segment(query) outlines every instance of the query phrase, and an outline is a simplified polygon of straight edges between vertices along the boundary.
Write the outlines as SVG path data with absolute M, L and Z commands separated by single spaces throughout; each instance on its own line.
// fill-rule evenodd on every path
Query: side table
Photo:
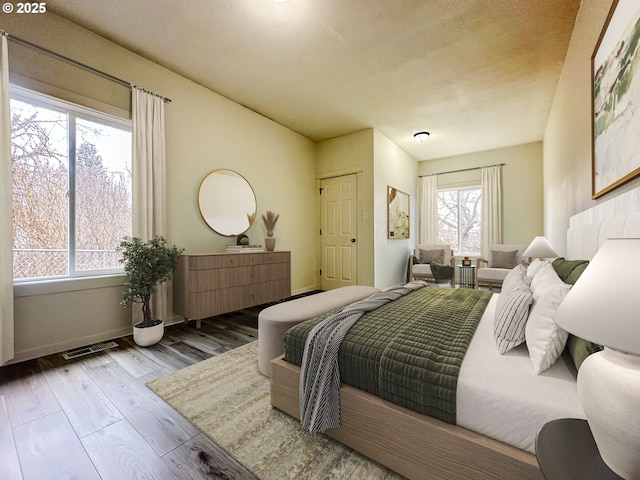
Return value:
M 458 265 L 459 273 L 459 286 L 462 288 L 475 288 L 475 273 L 476 265 L 465 266 L 467 265 Z
M 558 419 L 546 423 L 537 434 L 535 445 L 537 459 L 541 472 L 546 480 L 623 480 L 609 468 L 600 456 L 589 426 L 586 420 L 578 419 Z

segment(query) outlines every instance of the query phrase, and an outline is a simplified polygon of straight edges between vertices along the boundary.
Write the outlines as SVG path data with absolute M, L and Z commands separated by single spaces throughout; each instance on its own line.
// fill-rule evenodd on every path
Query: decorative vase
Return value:
M 136 344 L 143 347 L 154 345 L 162 339 L 164 332 L 164 321 L 160 320 L 159 323 L 149 327 L 139 327 L 140 323 L 134 325 L 133 332 L 133 338 Z
M 267 251 L 273 251 L 275 247 L 276 239 L 273 237 L 266 237 L 265 240 L 265 247 Z
M 602 351 L 592 354 L 582 363 L 578 375 L 577 384 L 579 397 L 602 459 L 617 475 L 629 480 L 640 479 L 640 425 L 638 421 L 640 410 L 640 357 L 606 348 Z

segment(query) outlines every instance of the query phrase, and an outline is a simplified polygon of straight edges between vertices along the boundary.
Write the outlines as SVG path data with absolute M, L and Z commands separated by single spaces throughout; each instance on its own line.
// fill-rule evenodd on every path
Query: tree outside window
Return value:
M 31 93 L 12 94 L 11 113 L 13 186 L 14 279 L 32 279 L 108 273 L 123 270 L 117 259 L 116 249 L 123 236 L 131 236 L 132 224 L 131 165 L 131 137 L 130 124 L 108 116 Z
M 481 247 L 480 238 L 481 203 L 481 187 L 471 187 L 458 189 L 442 190 L 438 191 L 438 222 L 439 242 L 450 245 L 458 255 L 479 255 Z

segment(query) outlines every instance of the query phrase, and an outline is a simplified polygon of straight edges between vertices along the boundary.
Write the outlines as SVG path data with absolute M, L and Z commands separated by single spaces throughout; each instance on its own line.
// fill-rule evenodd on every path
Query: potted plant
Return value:
M 267 251 L 273 251 L 275 247 L 275 240 L 276 240 L 273 236 L 275 226 L 279 217 L 280 216 L 271 211 L 267 211 L 266 214 L 262 215 L 263 222 L 267 231 L 267 236 L 265 239 L 265 246 Z
M 121 255 L 120 262 L 124 263 L 124 269 L 129 278 L 125 281 L 121 305 L 126 308 L 130 307 L 135 303 L 142 303 L 143 320 L 134 325 L 133 337 L 136 343 L 141 346 L 153 345 L 161 340 L 164 330 L 164 323 L 162 319 L 153 319 L 150 306 L 151 295 L 156 292 L 158 285 L 170 279 L 177 266 L 178 258 L 185 249 L 180 249 L 174 245 L 169 247 L 164 237 L 156 236 L 148 241 L 144 241 L 137 237 L 126 237 L 121 241 L 118 250 Z

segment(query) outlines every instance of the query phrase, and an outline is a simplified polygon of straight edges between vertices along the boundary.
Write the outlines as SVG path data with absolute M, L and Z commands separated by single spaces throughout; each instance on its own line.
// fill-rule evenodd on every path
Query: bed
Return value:
M 457 421 L 455 425 L 416 412 L 344 383 L 340 389 L 341 427 L 326 431 L 327 435 L 360 452 L 408 478 L 461 479 L 542 479 L 535 459 L 533 445 L 537 430 L 550 419 L 566 417 L 585 418 L 576 395 L 575 368 L 564 354 L 553 365 L 538 375 L 534 371 L 527 346 L 522 344 L 501 355 L 497 352 L 493 325 L 500 294 L 495 294 L 490 299 L 466 353 L 458 379 L 457 398 Z M 300 368 L 281 357 L 272 361 L 271 405 L 299 419 L 299 386 Z M 575 248 L 590 247 L 586 255 L 592 255 L 603 241 L 613 235 L 605 231 L 614 224 L 617 235 L 623 224 L 640 225 L 640 216 L 628 220 L 609 221 L 603 226 L 584 225 L 569 233 L 569 242 L 578 243 Z M 492 388 L 486 388 L 490 381 Z

